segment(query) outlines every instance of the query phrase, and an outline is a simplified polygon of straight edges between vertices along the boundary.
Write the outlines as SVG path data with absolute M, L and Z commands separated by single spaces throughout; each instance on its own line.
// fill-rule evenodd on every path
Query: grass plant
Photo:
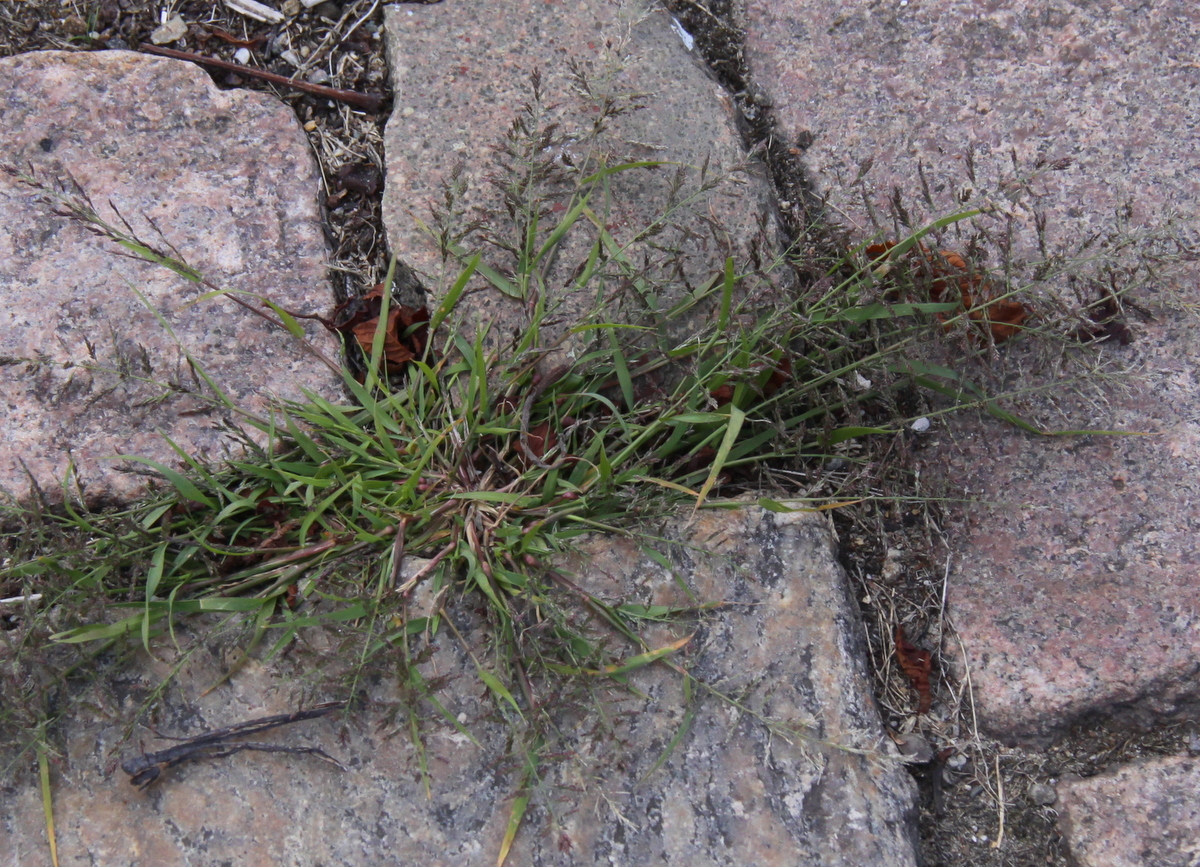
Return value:
M 857 441 L 896 434 L 931 405 L 913 405 L 913 392 L 937 395 L 948 409 L 972 404 L 1030 431 L 1047 432 L 1015 415 L 961 370 L 923 358 L 922 347 L 941 331 L 960 334 L 982 353 L 996 350 L 987 331 L 960 297 L 932 298 L 919 270 L 905 271 L 903 261 L 981 214 L 969 209 L 930 220 L 872 257 L 865 242 L 850 250 L 789 250 L 754 269 L 728 258 L 696 285 L 667 285 L 678 250 L 669 240 L 675 219 L 722 181 L 702 168 L 609 159 L 589 146 L 597 134 L 564 135 L 541 121 L 536 97 L 509 137 L 505 214 L 486 227 L 462 223 L 451 190 L 441 222 L 433 221 L 449 274 L 425 322 L 389 335 L 393 297 L 385 287 L 371 339 L 349 343 L 343 402 L 311 394 L 264 417 L 241 412 L 228 433 L 243 445 L 241 458 L 211 466 L 178 449 L 175 466 L 130 456 L 150 478 L 150 492 L 135 503 L 95 510 L 80 501 L 64 479 L 62 505 L 8 503 L 1 579 L 10 626 L 0 633 L 8 767 L 33 749 L 44 768 L 53 719 L 67 707 L 68 682 L 96 659 L 132 652 L 190 651 L 180 624 L 196 618 L 238 642 L 226 678 L 249 658 L 272 661 L 312 629 L 336 635 L 337 688 L 355 693 L 364 672 L 387 660 L 414 697 L 461 731 L 415 663 L 428 636 L 457 629 L 445 606 L 468 595 L 485 614 L 489 646 L 470 654 L 478 680 L 519 735 L 520 783 L 501 857 L 511 844 L 538 778 L 538 757 L 552 752 L 554 722 L 529 685 L 615 678 L 643 665 L 671 665 L 692 689 L 705 690 L 675 658 L 684 643 L 651 644 L 644 628 L 665 618 L 703 616 L 706 599 L 686 611 L 659 610 L 598 598 L 574 586 L 558 566 L 580 536 L 594 532 L 634 535 L 657 557 L 656 523 L 675 513 L 754 502 L 770 509 L 833 508 L 874 495 L 820 469 L 832 459 L 855 462 Z M 195 283 L 205 279 L 175 253 L 105 219 L 80 191 L 27 177 L 59 212 Z M 659 216 L 617 238 L 604 220 L 618 175 L 673 172 L 670 199 Z M 461 315 L 461 302 L 474 278 L 525 304 L 530 325 L 513 340 Z M 270 298 L 237 298 L 296 338 L 303 332 L 285 305 Z M 589 300 L 568 323 L 550 290 L 556 273 L 571 273 L 573 293 Z M 419 350 L 403 363 L 389 362 L 388 339 L 409 340 L 420 330 Z M 825 276 L 801 285 L 783 279 L 795 258 Z M 579 610 L 620 637 L 623 643 L 602 642 L 580 624 Z M 633 287 L 632 303 L 610 304 L 616 286 Z M 568 144 L 583 156 L 570 166 L 557 159 Z M 417 587 L 432 601 L 414 614 Z M 237 410 L 210 379 L 216 401 Z M 209 285 L 208 303 L 229 294 Z

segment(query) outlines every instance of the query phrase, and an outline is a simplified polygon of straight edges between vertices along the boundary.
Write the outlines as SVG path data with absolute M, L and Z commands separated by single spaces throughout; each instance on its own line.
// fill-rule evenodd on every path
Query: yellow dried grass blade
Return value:
M 606 666 L 593 673 L 607 675 L 619 675 L 653 663 L 685 646 L 695 636 L 689 635 L 676 641 L 653 650 L 631 657 L 623 662 Z
M 511 809 L 510 816 L 502 842 L 497 862 L 497 867 L 503 867 L 516 837 L 528 805 L 529 799 L 528 781 L 526 781 L 514 801 Z
M 47 836 L 53 867 L 60 867 L 57 855 L 57 847 L 50 781 L 48 758 L 45 744 L 39 740 L 36 749 L 38 759 L 40 783 Z

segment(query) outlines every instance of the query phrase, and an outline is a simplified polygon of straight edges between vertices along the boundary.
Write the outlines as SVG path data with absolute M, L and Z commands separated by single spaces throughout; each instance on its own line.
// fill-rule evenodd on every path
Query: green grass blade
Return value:
M 699 509 L 709 493 L 715 485 L 719 477 L 729 453 L 737 439 L 746 416 L 744 411 L 735 406 L 731 405 L 728 421 L 722 441 L 713 460 L 708 477 L 701 488 L 693 510 Z
M 456 306 L 462 295 L 470 279 L 480 265 L 480 254 L 476 253 L 469 261 L 436 309 L 430 321 L 428 331 L 431 337 Z M 433 344 L 431 339 L 426 351 Z
M 530 799 L 529 788 L 531 781 L 531 775 L 527 774 L 513 802 L 509 818 L 502 841 L 497 861 L 497 867 L 503 867 L 512 847 L 522 822 Z

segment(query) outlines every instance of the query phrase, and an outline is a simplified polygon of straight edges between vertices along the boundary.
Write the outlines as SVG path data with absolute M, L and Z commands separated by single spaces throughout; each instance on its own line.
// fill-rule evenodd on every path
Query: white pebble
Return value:
M 912 430 L 919 433 L 923 433 L 929 430 L 931 423 L 927 417 L 921 417 L 913 421 L 910 426 Z
M 249 61 L 251 55 L 249 49 L 245 47 L 240 47 L 234 54 L 234 61 L 242 65 L 246 65 Z

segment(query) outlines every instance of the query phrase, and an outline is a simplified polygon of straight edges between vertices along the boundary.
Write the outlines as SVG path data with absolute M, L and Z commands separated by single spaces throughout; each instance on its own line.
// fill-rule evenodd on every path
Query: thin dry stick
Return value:
M 995 757 L 995 766 L 997 778 L 998 822 L 998 831 L 996 839 L 991 843 L 991 848 L 995 849 L 999 849 L 1003 842 L 1005 830 L 1005 800 L 1003 779 L 1000 770 L 1000 758 L 998 753 Z
M 339 89 L 309 83 L 251 67 L 193 53 L 174 50 L 141 43 L 139 48 L 142 52 L 191 62 L 233 72 L 295 89 L 313 95 L 340 101 L 351 105 L 373 114 L 378 113 L 385 99 L 379 95 Z

